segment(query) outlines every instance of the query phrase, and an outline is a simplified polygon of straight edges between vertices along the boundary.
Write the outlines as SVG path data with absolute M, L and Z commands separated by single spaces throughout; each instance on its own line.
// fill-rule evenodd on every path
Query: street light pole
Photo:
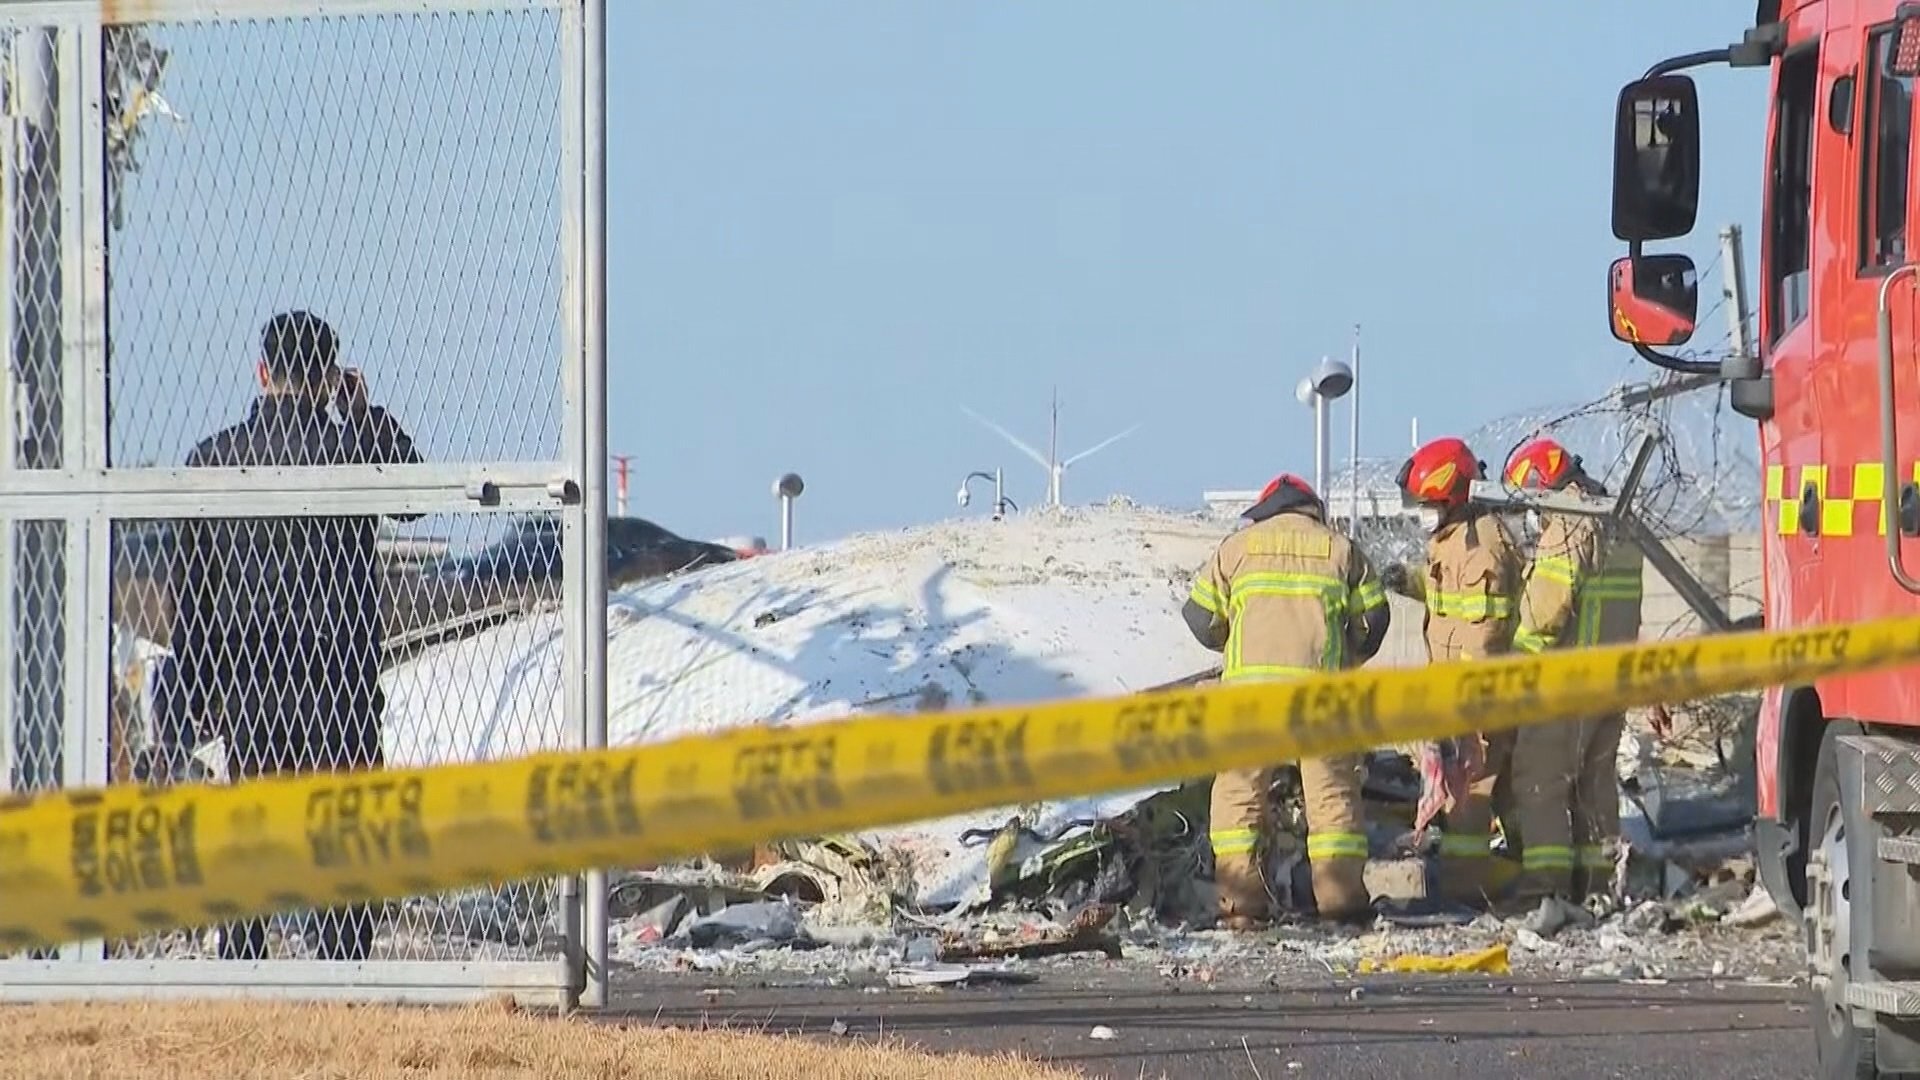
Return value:
M 1360 325 L 1355 323 L 1350 365 L 1354 383 L 1350 408 L 1349 485 L 1350 498 L 1349 511 L 1349 530 L 1358 529 L 1360 481 L 1359 475 L 1360 415 L 1360 386 L 1358 378 L 1360 363 Z
M 1313 399 L 1315 426 L 1315 449 L 1314 476 L 1315 490 L 1324 497 L 1328 494 L 1328 459 L 1330 455 L 1330 433 L 1328 429 L 1328 397 L 1315 392 Z
M 974 471 L 965 476 L 956 494 L 957 503 L 964 508 L 970 504 L 971 496 L 968 484 L 975 479 L 990 480 L 994 483 L 994 494 L 993 519 L 997 521 L 1004 518 L 1009 508 L 1013 507 L 1012 502 L 1005 496 L 1002 470 L 996 468 L 991 474 L 981 471 Z
M 1354 385 L 1353 371 L 1347 364 L 1324 357 L 1314 371 L 1300 382 L 1296 389 L 1296 400 L 1313 408 L 1315 417 L 1315 458 L 1314 481 L 1315 490 L 1322 500 L 1329 498 L 1327 469 L 1330 456 L 1330 433 L 1327 422 L 1329 402 L 1346 394 Z
M 795 500 L 804 490 L 804 483 L 797 473 L 788 472 L 777 479 L 774 485 L 774 492 L 780 501 L 780 546 L 782 551 L 790 550 L 792 544 L 793 526 L 793 508 Z

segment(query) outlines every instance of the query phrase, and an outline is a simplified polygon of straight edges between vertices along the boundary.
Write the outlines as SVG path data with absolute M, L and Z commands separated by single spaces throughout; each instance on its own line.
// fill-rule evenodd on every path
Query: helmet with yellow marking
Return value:
M 1541 437 L 1528 442 L 1513 453 L 1506 464 L 1505 479 L 1510 486 L 1517 489 L 1559 490 L 1578 480 L 1582 473 L 1581 460 L 1552 438 Z
M 1451 508 L 1466 505 L 1472 481 L 1484 478 L 1484 466 L 1464 441 L 1453 436 L 1431 441 L 1418 448 L 1402 466 L 1397 481 L 1405 496 L 1413 503 Z

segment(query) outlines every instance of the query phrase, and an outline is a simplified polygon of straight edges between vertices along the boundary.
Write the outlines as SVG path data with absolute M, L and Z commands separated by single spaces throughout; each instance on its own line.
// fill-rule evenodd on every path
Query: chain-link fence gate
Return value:
M 463 760 L 604 741 L 604 555 L 604 463 L 602 4 L 578 0 L 0 2 L 5 122 L 0 168 L 7 303 L 0 305 L 0 337 L 11 344 L 0 459 L 0 636 L 12 675 L 0 699 L 0 774 L 11 791 Z M 604 990 L 604 893 L 564 878 L 381 904 L 331 896 L 283 917 L 180 931 L 0 959 L 0 992 L 12 998 L 175 992 L 443 1000 L 503 992 L 555 1003 Z M 76 857 L 75 873 L 102 889 L 137 892 L 168 871 L 169 822 L 138 817 L 108 826 L 104 847 Z M 313 805 L 308 840 L 337 858 L 377 859 L 391 838 L 355 805 Z M 563 661 L 529 664 L 551 642 L 563 642 Z

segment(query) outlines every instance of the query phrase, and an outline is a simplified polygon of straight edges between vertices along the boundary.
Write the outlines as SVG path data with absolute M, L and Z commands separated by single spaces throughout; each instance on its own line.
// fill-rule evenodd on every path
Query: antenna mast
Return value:
M 1061 482 L 1063 469 L 1058 456 L 1059 410 L 1057 384 L 1052 390 L 1050 421 L 1049 460 L 1049 487 L 1048 506 L 1057 507 L 1061 504 Z

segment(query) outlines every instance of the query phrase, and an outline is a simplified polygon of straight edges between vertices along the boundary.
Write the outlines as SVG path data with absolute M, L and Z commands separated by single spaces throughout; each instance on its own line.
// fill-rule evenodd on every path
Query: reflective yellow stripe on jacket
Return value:
M 1577 645 L 1601 644 L 1603 620 L 1608 607 L 1615 604 L 1630 604 L 1637 611 L 1643 600 L 1642 576 L 1636 573 L 1614 571 L 1601 573 L 1587 582 L 1580 591 L 1578 601 L 1578 618 L 1574 640 Z
M 1569 642 L 1575 645 L 1593 645 L 1601 642 L 1603 621 L 1608 605 L 1617 603 L 1630 604 L 1637 610 L 1643 599 L 1642 577 L 1636 572 L 1609 570 L 1585 579 L 1581 578 L 1573 561 L 1558 556 L 1544 556 L 1534 562 L 1533 576 L 1562 585 L 1575 593 L 1575 620 Z M 1515 632 L 1514 643 L 1516 648 L 1532 653 L 1545 651 L 1556 644 L 1556 639 L 1523 625 Z
M 1378 609 L 1387 605 L 1388 599 L 1383 585 L 1378 580 L 1368 580 L 1352 592 L 1352 601 L 1355 611 L 1364 614 Z
M 1211 615 L 1224 616 L 1226 609 L 1226 601 L 1208 580 L 1201 576 L 1193 583 L 1189 596 L 1191 601 Z
M 1506 596 L 1437 592 L 1429 591 L 1427 595 L 1427 608 L 1432 615 L 1466 620 L 1483 619 L 1505 619 L 1513 616 L 1514 608 L 1512 599 Z
M 1540 555 L 1535 558 L 1527 582 L 1529 588 L 1535 581 L 1557 586 L 1574 598 L 1573 606 L 1578 613 L 1583 582 L 1578 561 L 1562 555 Z M 1526 624 L 1528 620 L 1523 619 L 1514 636 L 1514 648 L 1529 653 L 1539 653 L 1551 648 L 1556 642 L 1559 636 Z
M 1222 681 L 1294 678 L 1343 667 L 1347 658 L 1347 621 L 1351 615 L 1363 615 L 1387 607 L 1388 599 L 1382 583 L 1370 579 L 1353 588 L 1342 578 L 1325 574 L 1276 571 L 1252 571 L 1231 578 L 1224 591 L 1204 575 L 1193 583 L 1188 599 L 1210 615 L 1228 622 L 1228 638 L 1224 652 Z M 1320 607 L 1326 643 L 1317 666 L 1250 664 L 1245 661 L 1243 637 L 1247 605 L 1262 597 L 1311 600 Z
M 1513 641 L 1515 648 L 1525 653 L 1540 653 L 1552 647 L 1553 641 L 1548 637 L 1530 628 L 1522 627 L 1516 631 Z
M 1345 582 L 1332 576 L 1279 572 L 1250 572 L 1233 578 L 1230 584 L 1230 627 L 1221 680 L 1290 678 L 1341 668 L 1345 655 L 1345 623 L 1348 590 Z M 1248 665 L 1242 658 L 1242 636 L 1243 616 L 1249 601 L 1260 597 L 1312 599 L 1320 603 L 1325 621 L 1327 640 L 1320 667 L 1312 668 L 1276 665 Z
M 1547 555 L 1536 558 L 1533 564 L 1533 576 L 1548 581 L 1559 583 L 1571 590 L 1580 588 L 1580 578 L 1576 562 L 1563 556 Z

